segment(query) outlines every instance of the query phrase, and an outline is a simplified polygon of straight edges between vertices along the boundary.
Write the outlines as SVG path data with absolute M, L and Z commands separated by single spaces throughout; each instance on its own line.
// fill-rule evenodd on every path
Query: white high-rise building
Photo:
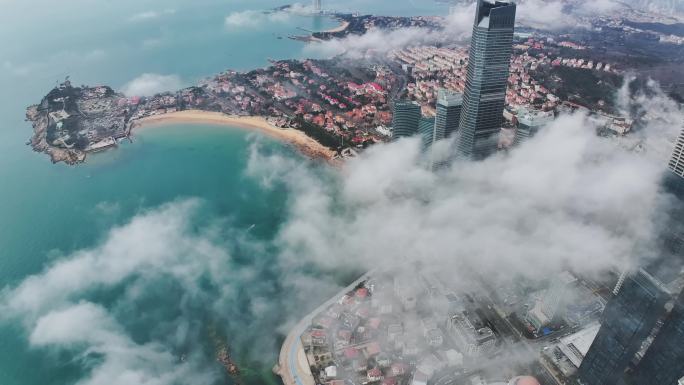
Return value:
M 313 0 L 313 5 L 315 13 L 316 12 L 321 12 L 322 8 L 321 0 Z
M 670 160 L 668 164 L 668 168 L 674 173 L 680 177 L 684 177 L 684 129 L 680 134 L 676 141 Z

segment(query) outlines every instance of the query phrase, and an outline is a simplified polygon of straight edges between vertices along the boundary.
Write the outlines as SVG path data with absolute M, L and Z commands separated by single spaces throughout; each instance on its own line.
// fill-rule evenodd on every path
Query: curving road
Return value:
M 301 336 L 312 323 L 313 318 L 338 300 L 345 294 L 350 291 L 360 283 L 370 278 L 370 271 L 343 289 L 336 295 L 317 308 L 306 316 L 290 331 L 283 344 L 279 356 L 277 374 L 280 375 L 285 385 L 316 385 L 301 341 Z

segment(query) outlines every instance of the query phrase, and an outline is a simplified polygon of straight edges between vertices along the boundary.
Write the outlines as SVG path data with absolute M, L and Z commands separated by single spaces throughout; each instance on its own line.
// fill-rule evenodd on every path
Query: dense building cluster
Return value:
M 418 281 L 406 276 L 391 277 L 379 275 L 360 284 L 314 317 L 312 323 L 301 339 L 314 376 L 318 383 L 331 385 L 372 383 L 425 385 L 434 374 L 447 367 L 462 369 L 464 377 L 467 373 L 464 364 L 495 352 L 499 346 L 498 338 L 476 311 L 475 305 L 464 297 L 451 293 L 438 293 L 431 289 L 431 284 L 425 279 Z M 439 302 L 441 306 L 433 306 L 434 301 Z
M 517 43 L 513 45 L 513 53 L 511 57 L 505 99 L 504 120 L 498 128 L 515 128 L 515 139 L 513 143 L 498 140 L 496 145 L 506 147 L 512 144 L 517 144 L 532 136 L 542 127 L 552 122 L 554 117 L 561 112 L 581 109 L 591 113 L 598 126 L 605 128 L 605 132 L 623 136 L 631 130 L 633 123 L 631 119 L 610 113 L 600 108 L 606 106 L 605 102 L 599 101 L 598 105 L 591 108 L 563 99 L 550 88 L 558 89 L 558 85 L 546 80 L 548 74 L 552 74 L 557 66 L 597 73 L 617 74 L 621 73 L 610 64 L 577 57 L 562 57 L 560 47 L 580 52 L 587 47 L 565 40 L 557 41 L 551 37 L 537 38 L 521 34 L 516 37 Z M 421 106 L 423 115 L 430 116 L 437 115 L 440 108 L 440 94 L 450 93 L 462 96 L 466 89 L 467 73 L 469 62 L 469 54 L 466 49 L 429 46 L 422 46 L 393 51 L 388 54 L 390 59 L 398 62 L 410 75 L 411 82 L 406 86 L 406 100 L 413 101 Z M 446 135 L 442 136 L 436 126 L 432 138 L 442 139 L 457 131 L 459 124 L 450 124 Z M 427 135 L 424 128 L 414 128 L 413 133 L 419 132 L 423 137 Z M 394 135 L 396 137 L 406 136 L 406 129 Z

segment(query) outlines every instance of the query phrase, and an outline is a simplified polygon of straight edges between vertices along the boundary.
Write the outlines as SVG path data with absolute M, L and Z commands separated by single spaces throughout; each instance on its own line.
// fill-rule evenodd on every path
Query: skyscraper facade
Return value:
M 313 7 L 315 12 L 319 12 L 323 9 L 322 8 L 321 0 L 313 0 Z
M 616 385 L 622 382 L 625 372 L 646 339 L 652 332 L 658 320 L 665 312 L 664 305 L 669 297 L 668 293 L 660 283 L 645 271 L 641 270 L 626 279 L 617 296 L 610 300 L 602 316 L 601 328 L 582 362 L 578 372 L 579 379 L 583 385 Z
M 439 89 L 436 104 L 436 120 L 433 141 L 438 141 L 443 139 L 449 137 L 458 130 L 460 121 L 463 102 L 463 94 L 453 92 L 443 89 Z
M 668 164 L 668 168 L 674 173 L 681 177 L 684 177 L 684 130 L 679 135 L 676 141 L 675 146 L 672 152 L 672 155 Z
M 525 112 L 518 115 L 518 124 L 514 139 L 514 144 L 519 145 L 532 137 L 544 126 L 552 122 L 554 118 L 554 114 L 551 112 Z
M 684 293 L 681 293 L 676 301 L 672 310 L 665 320 L 663 325 L 642 359 L 637 366 L 634 372 L 634 384 L 661 384 L 665 385 L 669 384 L 676 385 L 679 379 L 684 377 Z
M 666 186 L 671 192 L 680 194 L 684 196 L 684 174 L 684 130 L 682 130 L 677 139 L 668 164 L 668 169 L 670 173 L 667 177 Z
M 435 141 L 436 118 L 421 117 L 418 130 L 421 137 L 422 147 L 423 152 L 427 152 Z
M 458 156 L 473 159 L 481 159 L 496 151 L 498 144 L 498 135 L 502 125 L 503 114 L 513 39 L 516 10 L 515 3 L 499 1 L 491 2 L 483 0 L 478 0 L 473 30 L 463 103 L 463 108 L 459 128 L 457 148 Z
M 392 141 L 395 141 L 403 137 L 409 137 L 415 135 L 418 131 L 421 115 L 421 107 L 416 103 L 409 101 L 399 100 L 393 102 L 393 114 L 392 127 L 393 125 Z
M 658 277 L 661 281 L 668 283 L 677 278 L 679 272 L 684 266 L 684 131 L 682 131 L 677 139 L 668 164 L 668 169 L 665 173 L 662 184 L 664 191 L 671 195 L 671 199 L 658 210 L 659 215 L 655 218 L 657 222 L 657 228 L 661 230 L 658 235 L 659 246 L 657 258 L 652 259 L 647 269 L 652 274 Z

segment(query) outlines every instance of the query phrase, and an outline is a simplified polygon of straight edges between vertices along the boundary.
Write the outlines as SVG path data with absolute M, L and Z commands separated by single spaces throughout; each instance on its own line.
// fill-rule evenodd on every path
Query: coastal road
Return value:
M 301 336 L 311 324 L 314 317 L 341 298 L 345 294 L 353 289 L 360 283 L 370 278 L 371 272 L 365 274 L 345 288 L 333 297 L 303 318 L 290 332 L 282 345 L 279 357 L 277 374 L 280 375 L 285 385 L 315 385 L 315 381 L 310 368 L 301 340 Z

